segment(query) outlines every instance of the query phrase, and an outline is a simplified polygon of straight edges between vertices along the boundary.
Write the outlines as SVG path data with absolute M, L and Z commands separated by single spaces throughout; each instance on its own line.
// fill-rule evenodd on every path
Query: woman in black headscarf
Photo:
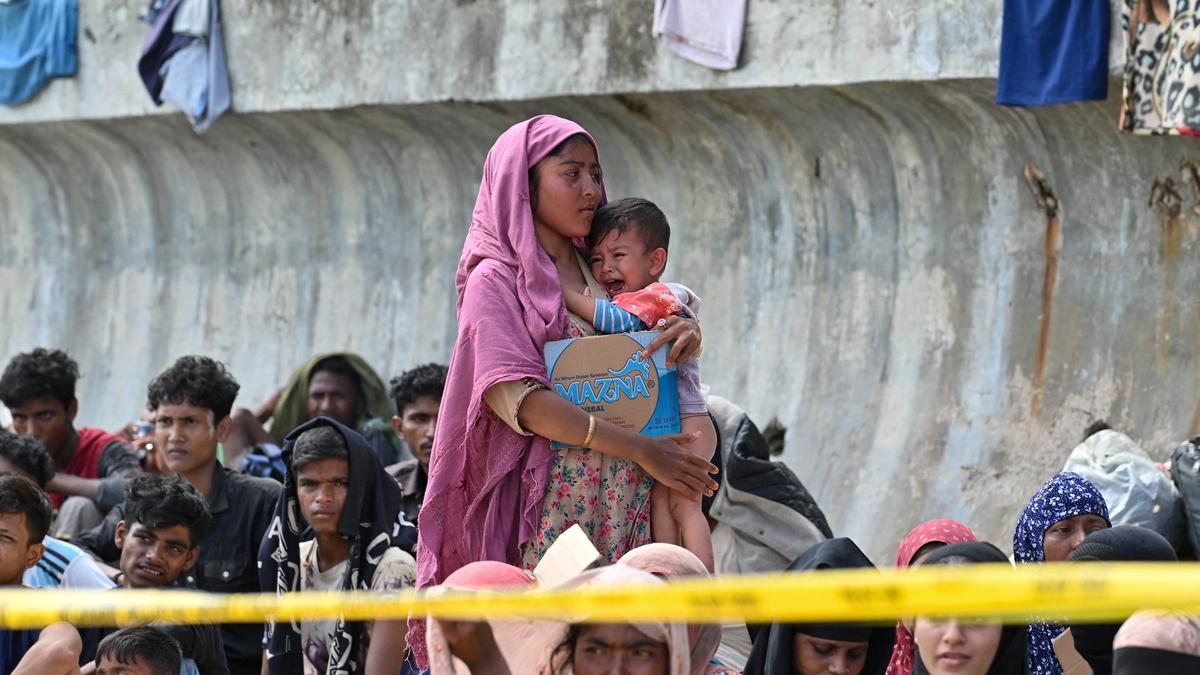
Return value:
M 758 632 L 745 671 L 745 675 L 819 675 L 827 673 L 840 673 L 844 675 L 884 675 L 890 656 L 895 636 L 894 627 L 839 623 L 815 624 L 794 624 L 776 623 Z M 872 563 L 849 538 L 836 538 L 819 543 L 797 559 L 788 567 L 789 571 L 806 572 L 823 570 L 874 567 Z
M 1163 536 L 1151 529 L 1133 526 L 1119 526 L 1091 533 L 1069 557 L 1072 562 L 1102 561 L 1151 562 L 1174 562 L 1178 559 L 1173 548 Z M 1094 675 L 1110 675 L 1113 669 L 1113 641 L 1121 626 L 1119 622 L 1112 624 L 1074 624 L 1070 627 L 1076 651 L 1086 660 L 1093 670 Z
M 983 624 L 960 623 L 958 619 L 941 619 L 919 616 L 914 620 L 913 633 L 918 652 L 913 675 L 1022 675 L 1027 672 L 1026 657 L 1026 644 L 1027 630 L 1025 626 L 1005 626 L 999 623 Z M 984 542 L 965 542 L 946 546 L 935 551 L 925 559 L 924 566 L 990 563 L 1010 564 L 1006 556 L 992 544 Z

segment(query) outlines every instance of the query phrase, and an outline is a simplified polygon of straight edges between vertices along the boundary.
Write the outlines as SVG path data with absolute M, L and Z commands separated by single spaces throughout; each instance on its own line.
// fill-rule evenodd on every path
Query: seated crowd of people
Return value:
M 416 529 L 446 369 L 436 364 L 423 365 L 396 376 L 387 390 L 373 370 L 355 354 L 326 354 L 307 363 L 275 397 L 266 419 L 285 432 L 266 431 L 253 412 L 234 408 L 240 385 L 220 362 L 201 356 L 182 357 L 148 384 L 145 433 L 136 422 L 117 433 L 76 426 L 78 365 L 63 351 L 38 349 L 14 357 L 0 376 L 0 400 L 11 413 L 13 430 L 0 430 L 0 538 L 14 545 L 0 585 L 36 588 L 186 588 L 222 594 L 276 589 L 276 580 L 261 581 L 260 560 L 291 560 L 277 570 L 296 573 L 285 590 L 346 589 L 349 578 L 369 580 L 366 586 L 380 591 L 414 585 Z M 260 673 L 264 662 L 264 626 L 228 624 L 216 626 L 163 627 L 182 655 L 183 673 Z M 42 631 L 8 631 L 0 642 L 1 672 L 104 672 L 97 650 L 108 630 L 77 631 L 77 657 L 62 669 L 46 661 L 45 651 L 61 657 L 62 625 Z M 339 637 L 360 632 L 332 621 L 305 623 L 296 658 L 324 664 L 340 647 Z M 379 625 L 373 631 L 388 631 L 371 657 L 399 664 L 405 656 L 404 628 Z M 358 529 L 366 520 L 385 529 L 391 544 L 380 551 L 378 538 Z M 370 627 L 355 645 L 367 656 Z M 23 660 L 33 665 L 26 671 L 17 668 Z M 347 527 L 359 537 L 343 537 Z
M 0 585 L 39 588 L 120 589 L 185 588 L 220 593 L 360 589 L 381 592 L 412 587 L 416 580 L 417 525 L 446 375 L 445 367 L 429 364 L 405 372 L 390 382 L 390 439 L 381 435 L 383 385 L 366 363 L 350 354 L 325 355 L 305 365 L 273 403 L 292 427 L 288 432 L 262 429 L 262 414 L 234 407 L 240 386 L 220 362 L 201 356 L 183 356 L 149 383 L 147 415 L 154 429 L 145 439 L 75 426 L 77 365 L 64 352 L 40 349 L 14 357 L 0 378 L 0 399 L 12 413 L 14 431 L 0 430 Z M 740 673 L 815 675 L 819 673 L 1061 673 L 1069 659 L 1082 660 L 1093 673 L 1200 672 L 1200 619 L 1141 612 L 1122 624 L 1017 625 L 917 616 L 892 627 L 864 624 L 601 624 L 536 621 L 426 621 L 424 664 L 413 658 L 406 621 L 347 622 L 336 618 L 271 624 L 171 625 L 78 630 L 61 622 L 40 630 L 2 631 L 0 673 L 401 673 Z M 1090 482 L 1066 471 L 1053 477 L 1033 496 L 1017 524 L 1013 550 L 1016 564 L 1103 560 L 1176 561 L 1173 546 L 1151 529 L 1111 525 L 1104 498 Z M 710 575 L 709 565 L 681 546 L 655 542 L 628 550 L 611 566 L 594 567 L 555 584 L 569 587 L 668 583 L 675 578 Z M 918 526 L 900 542 L 894 566 L 1009 563 L 1006 554 L 954 520 L 934 520 Z M 874 566 L 852 540 L 834 537 L 819 510 L 811 503 L 791 508 L 814 532 L 791 532 L 807 543 L 786 568 L 794 572 Z M 713 417 L 722 440 L 717 459 L 725 467 L 742 455 L 755 455 L 768 466 L 765 441 L 741 411 L 714 397 Z M 528 587 L 551 583 L 532 571 L 497 561 L 479 561 L 453 571 L 440 586 L 460 590 Z M 784 559 L 760 554 L 743 555 L 739 569 L 720 563 L 716 572 L 780 570 Z M 731 545 L 714 536 L 718 561 Z M 767 561 L 746 570 L 747 559 Z
M 0 431 L 0 585 L 9 587 L 119 589 L 180 588 L 215 593 L 330 591 L 385 593 L 404 588 L 485 592 L 500 588 L 660 585 L 681 577 L 874 567 L 854 541 L 836 536 L 816 502 L 790 467 L 772 460 L 767 439 L 736 404 L 704 393 L 700 375 L 699 296 L 664 279 L 671 233 L 665 212 L 644 197 L 608 200 L 596 139 L 574 121 L 541 114 L 505 130 L 489 151 L 457 272 L 457 331 L 449 367 L 424 364 L 385 383 L 363 359 L 348 353 L 320 354 L 298 369 L 276 395 L 256 409 L 237 407 L 239 384 L 222 363 L 205 356 L 183 356 L 149 382 L 143 417 L 116 434 L 78 425 L 77 364 L 62 351 L 39 349 L 13 357 L 0 377 L 0 401 L 12 414 L 12 431 Z M 1005 626 L 987 618 L 908 617 L 891 626 L 838 623 L 596 623 L 581 615 L 565 621 L 313 618 L 269 623 L 80 629 L 60 623 L 37 630 L 0 630 L 0 673 L 302 674 L 691 675 L 728 672 L 755 675 L 1016 675 L 1200 673 L 1200 618 L 1140 612 L 1114 624 Z M 547 374 L 546 349 L 560 340 L 645 331 L 628 367 L 650 373 L 647 355 L 677 376 L 679 434 L 647 435 L 558 395 Z M 1076 472 L 1051 476 L 1017 520 L 1012 550 L 1016 565 L 1118 560 L 1171 561 L 1178 553 L 1156 530 L 1113 523 L 1101 489 Z M 963 523 L 937 519 L 919 526 L 900 542 L 895 567 L 1012 563 Z

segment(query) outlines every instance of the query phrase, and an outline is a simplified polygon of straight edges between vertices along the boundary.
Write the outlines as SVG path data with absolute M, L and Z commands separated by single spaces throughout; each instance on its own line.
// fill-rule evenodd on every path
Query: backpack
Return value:
M 267 445 L 256 445 L 240 460 L 241 464 L 239 471 L 244 474 L 262 478 L 268 478 L 283 484 L 287 471 L 287 467 L 282 458 L 282 450 L 278 445 L 271 444 Z
M 1200 555 L 1200 436 L 1181 444 L 1173 453 L 1171 465 L 1171 476 L 1181 496 L 1181 501 L 1186 516 L 1188 537 L 1194 552 Z

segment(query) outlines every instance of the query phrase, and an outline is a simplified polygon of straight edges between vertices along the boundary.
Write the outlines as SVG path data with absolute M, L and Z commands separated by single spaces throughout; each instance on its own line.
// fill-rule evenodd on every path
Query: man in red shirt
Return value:
M 0 400 L 11 412 L 15 432 L 42 440 L 54 462 L 56 474 L 45 486 L 58 513 L 54 528 L 55 537 L 67 539 L 100 523 L 105 513 L 123 499 L 127 480 L 139 471 L 138 462 L 130 447 L 119 437 L 95 428 L 75 428 L 74 423 L 78 410 L 74 387 L 79 376 L 78 366 L 64 351 L 39 348 L 13 357 L 0 377 Z

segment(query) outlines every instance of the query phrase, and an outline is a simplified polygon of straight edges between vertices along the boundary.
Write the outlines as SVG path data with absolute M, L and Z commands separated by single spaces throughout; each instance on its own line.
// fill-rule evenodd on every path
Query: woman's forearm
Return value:
M 581 446 L 586 438 L 590 423 L 588 414 L 548 389 L 539 389 L 528 394 L 523 401 L 518 412 L 518 419 L 523 428 L 542 437 L 572 446 Z M 639 435 L 597 418 L 595 430 L 590 447 L 607 455 L 638 461 L 640 457 L 641 439 Z

